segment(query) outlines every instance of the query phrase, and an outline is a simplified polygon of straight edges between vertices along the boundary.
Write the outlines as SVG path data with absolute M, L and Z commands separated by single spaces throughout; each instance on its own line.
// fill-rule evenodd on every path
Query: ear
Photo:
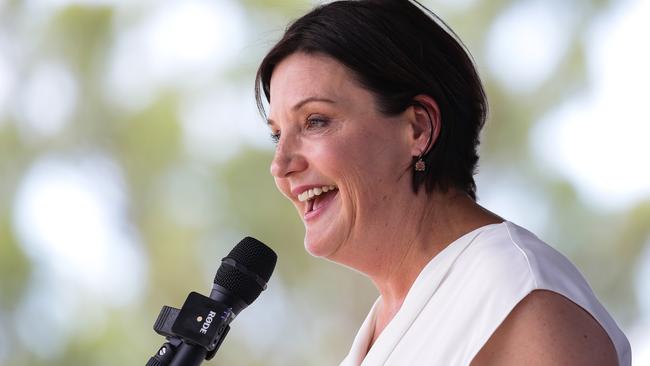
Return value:
M 407 113 L 411 129 L 411 155 L 415 157 L 426 154 L 435 143 L 440 133 L 441 125 L 440 110 L 435 100 L 427 95 L 422 94 L 414 97 L 412 105 L 407 109 Z

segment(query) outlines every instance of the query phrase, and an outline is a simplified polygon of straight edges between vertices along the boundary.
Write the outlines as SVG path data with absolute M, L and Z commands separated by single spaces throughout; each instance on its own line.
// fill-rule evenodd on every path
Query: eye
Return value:
M 307 118 L 306 125 L 308 129 L 313 128 L 318 128 L 325 127 L 329 124 L 329 119 L 325 117 L 317 115 L 312 115 Z
M 280 132 L 271 132 L 270 134 L 270 138 L 271 140 L 274 144 L 278 144 L 280 139 Z

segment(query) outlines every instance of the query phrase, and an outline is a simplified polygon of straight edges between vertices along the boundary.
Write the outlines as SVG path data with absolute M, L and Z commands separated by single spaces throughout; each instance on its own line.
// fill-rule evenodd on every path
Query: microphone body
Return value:
M 182 343 L 179 347 L 176 353 L 169 366 L 197 366 L 201 364 L 206 358 L 207 354 L 207 350 L 202 347 L 185 343 Z
M 178 309 L 164 305 L 153 327 L 157 333 L 166 337 L 167 341 L 149 361 L 146 366 L 199 366 L 203 361 L 213 358 L 230 328 L 229 324 L 240 312 L 254 301 L 265 288 L 277 261 L 277 255 L 268 247 L 254 238 L 246 237 L 236 245 L 224 259 L 215 276 L 212 290 L 209 297 L 193 292 L 189 294 L 182 308 Z

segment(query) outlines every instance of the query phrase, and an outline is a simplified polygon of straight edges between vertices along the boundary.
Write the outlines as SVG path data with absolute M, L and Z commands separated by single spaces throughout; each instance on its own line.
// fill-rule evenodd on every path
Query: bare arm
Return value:
M 471 365 L 476 366 L 498 365 L 502 366 L 515 365 L 545 366 L 555 365 L 588 366 L 614 366 L 618 364 L 615 348 L 606 332 L 592 316 L 579 306 L 557 293 L 538 290 L 525 297 L 513 310 L 495 332 L 474 359 Z

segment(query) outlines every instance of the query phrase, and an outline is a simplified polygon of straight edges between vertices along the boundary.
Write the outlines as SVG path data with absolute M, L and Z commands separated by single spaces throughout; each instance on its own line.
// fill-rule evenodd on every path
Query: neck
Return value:
M 412 205 L 402 212 L 396 225 L 385 226 L 387 230 L 379 230 L 376 237 L 384 239 L 375 241 L 374 255 L 366 256 L 364 268 L 357 268 L 370 277 L 381 294 L 381 301 L 378 313 L 378 328 L 383 329 L 380 322 L 388 323 L 400 308 L 409 290 L 422 270 L 428 262 L 458 238 L 480 227 L 490 224 L 502 222 L 503 219 L 483 208 L 464 193 L 454 190 L 444 193 L 434 193 L 423 199 L 425 193 L 420 193 L 414 202 L 426 202 L 419 207 Z

